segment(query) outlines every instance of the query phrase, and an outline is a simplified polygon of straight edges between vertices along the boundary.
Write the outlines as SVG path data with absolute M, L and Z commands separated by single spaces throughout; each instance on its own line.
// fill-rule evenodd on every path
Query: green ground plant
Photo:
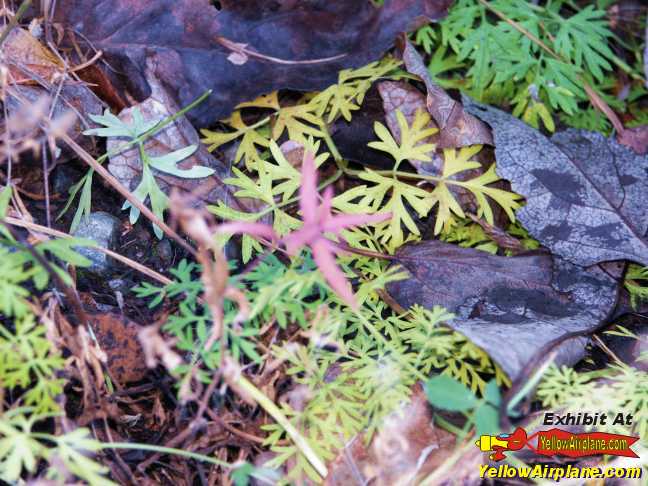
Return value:
M 648 94 L 642 82 L 640 46 L 623 44 L 610 29 L 603 1 L 581 7 L 570 1 L 533 2 L 513 2 L 506 0 L 458 0 L 450 10 L 448 17 L 435 27 L 427 26 L 417 32 L 414 40 L 431 56 L 428 66 L 429 72 L 438 83 L 447 88 L 458 88 L 480 101 L 509 107 L 514 114 L 536 128 L 542 126 L 552 133 L 556 127 L 554 117 L 571 126 L 609 133 L 612 127 L 608 120 L 591 105 L 583 83 L 588 84 L 611 108 L 624 113 Z M 616 81 L 615 70 L 620 70 L 635 80 L 631 95 L 622 100 L 614 95 Z M 613 39 L 628 48 L 634 57 L 629 65 L 610 48 Z

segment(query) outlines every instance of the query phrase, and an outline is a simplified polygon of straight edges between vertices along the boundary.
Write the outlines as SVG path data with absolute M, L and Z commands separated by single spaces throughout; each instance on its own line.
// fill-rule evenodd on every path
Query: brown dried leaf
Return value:
M 18 118 L 18 124 L 11 123 L 12 131 L 18 131 L 20 126 L 34 116 L 39 117 L 35 122 L 39 123 L 45 118 L 49 117 L 50 111 L 54 125 L 65 120 L 67 126 L 60 127 L 64 132 L 69 130 L 68 134 L 83 147 L 87 150 L 94 150 L 94 144 L 91 138 L 82 136 L 83 131 L 95 125 L 84 117 L 89 113 L 100 113 L 103 108 L 102 103 L 92 91 L 82 84 L 64 84 L 58 92 L 58 86 L 48 90 L 39 86 L 15 86 L 8 92 L 7 107 L 12 117 L 12 121 Z M 53 101 L 55 106 L 48 105 L 43 113 L 38 113 L 35 107 L 39 101 L 47 97 Z M 77 155 L 62 142 L 60 143 L 65 151 L 57 161 L 64 162 Z M 26 110 L 31 112 L 29 117 L 20 116 Z
M 417 244 L 404 245 L 396 254 L 396 261 L 412 274 L 410 279 L 388 284 L 387 291 L 404 308 L 417 304 L 429 308 L 439 304 L 458 316 L 447 324 L 466 336 L 483 349 L 514 379 L 536 355 L 552 342 L 563 339 L 575 333 L 588 333 L 603 324 L 616 304 L 619 273 L 617 269 L 596 267 L 585 269 L 544 253 L 536 253 L 512 257 L 504 257 L 437 241 L 427 241 Z M 557 363 L 573 363 L 583 356 L 583 341 L 573 340 L 561 347 L 556 359 Z
M 148 370 L 145 364 L 143 350 L 138 340 L 139 325 L 122 315 L 111 313 L 90 315 L 90 324 L 101 348 L 107 355 L 107 367 L 111 376 L 121 384 L 143 380 Z
M 616 136 L 619 143 L 630 148 L 640 155 L 644 155 L 648 153 L 648 125 L 643 125 L 638 127 L 625 129 Z
M 410 43 L 406 40 L 403 52 L 403 58 L 406 67 L 409 72 L 420 77 L 426 86 L 428 92 L 426 102 L 427 108 L 440 130 L 437 144 L 439 148 L 454 148 L 471 145 L 482 144 L 494 145 L 491 132 L 487 125 L 472 115 L 464 111 L 462 104 L 454 100 L 440 87 L 433 82 L 420 55 Z
M 455 436 L 433 425 L 431 410 L 421 386 L 416 384 L 411 402 L 385 419 L 385 422 L 368 447 L 364 445 L 363 435 L 357 435 L 329 466 L 329 472 L 325 484 L 329 486 L 356 484 L 369 484 L 388 486 L 415 484 L 414 480 L 425 476 L 437 468 L 452 454 L 455 443 Z
M 60 59 L 39 41 L 28 31 L 22 28 L 14 28 L 7 37 L 2 47 L 2 54 L 8 66 L 12 84 L 38 84 L 36 77 L 47 83 L 51 83 L 64 74 L 64 66 Z
M 466 99 L 464 103 L 466 109 L 478 116 L 492 127 L 496 145 L 497 175 L 510 181 L 515 192 L 526 198 L 526 205 L 517 211 L 517 217 L 531 235 L 556 254 L 578 265 L 588 266 L 606 261 L 627 260 L 648 264 L 648 221 L 645 217 L 648 200 L 648 157 L 638 155 L 611 138 L 606 138 L 597 132 L 570 129 L 554 134 L 550 139 L 507 112 Z

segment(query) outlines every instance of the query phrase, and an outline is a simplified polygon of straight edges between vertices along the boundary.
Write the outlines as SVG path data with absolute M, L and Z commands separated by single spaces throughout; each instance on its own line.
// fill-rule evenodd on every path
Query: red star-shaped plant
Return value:
M 302 164 L 302 176 L 300 190 L 300 207 L 302 215 L 303 227 L 286 235 L 282 240 L 289 255 L 296 255 L 304 246 L 311 249 L 314 261 L 330 286 L 352 309 L 358 306 L 350 285 L 335 259 L 335 255 L 343 252 L 336 243 L 328 238 L 327 234 L 339 237 L 342 230 L 355 226 L 378 222 L 391 218 L 391 213 L 385 213 L 369 215 L 365 214 L 331 214 L 333 191 L 331 187 L 327 187 L 324 192 L 321 205 L 318 201 L 317 174 L 313 153 L 305 152 Z M 246 233 L 276 240 L 276 236 L 269 226 L 258 223 L 234 222 L 219 226 L 218 232 L 227 233 Z

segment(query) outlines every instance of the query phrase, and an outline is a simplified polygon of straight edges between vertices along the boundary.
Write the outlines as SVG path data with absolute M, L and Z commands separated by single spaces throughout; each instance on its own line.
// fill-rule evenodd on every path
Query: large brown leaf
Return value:
M 444 16 L 452 0 L 386 0 L 384 6 L 378 9 L 371 1 L 317 0 L 306 2 L 268 2 L 261 1 L 225 2 L 220 12 L 207 0 L 60 0 L 54 18 L 79 33 L 77 43 L 85 39 L 102 52 L 139 101 L 148 97 L 150 92 L 145 73 L 147 60 L 156 65 L 155 76 L 164 81 L 178 105 L 184 106 L 208 89 L 214 92 L 207 102 L 189 114 L 191 121 L 204 126 L 226 117 L 236 104 L 278 89 L 317 90 L 335 82 L 340 69 L 361 66 L 380 57 L 391 45 L 396 36 L 419 25 L 426 19 L 437 19 Z
M 537 353 L 556 340 L 563 339 L 573 333 L 585 333 L 593 330 L 602 324 L 616 304 L 618 270 L 595 268 L 585 269 L 544 253 L 537 253 L 514 257 L 497 256 L 473 249 L 460 247 L 438 241 L 426 241 L 421 243 L 406 245 L 396 253 L 396 263 L 401 264 L 411 275 L 410 279 L 393 283 L 388 286 L 388 292 L 403 307 L 419 304 L 428 308 L 438 305 L 443 306 L 458 316 L 448 324 L 484 349 L 514 379 Z M 583 356 L 583 342 L 571 340 L 561 347 L 556 358 L 558 363 L 573 363 Z

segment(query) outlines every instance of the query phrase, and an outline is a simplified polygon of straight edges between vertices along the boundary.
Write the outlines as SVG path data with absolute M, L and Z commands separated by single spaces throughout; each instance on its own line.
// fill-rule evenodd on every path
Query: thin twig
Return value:
M 172 280 L 157 272 L 143 265 L 113 251 L 102 247 L 95 247 L 95 249 L 147 276 L 165 285 L 172 283 Z M 73 238 L 67 233 L 33 223 L 25 221 L 12 217 L 6 217 L 5 221 L 13 226 L 22 227 L 29 230 L 51 236 L 61 238 Z

